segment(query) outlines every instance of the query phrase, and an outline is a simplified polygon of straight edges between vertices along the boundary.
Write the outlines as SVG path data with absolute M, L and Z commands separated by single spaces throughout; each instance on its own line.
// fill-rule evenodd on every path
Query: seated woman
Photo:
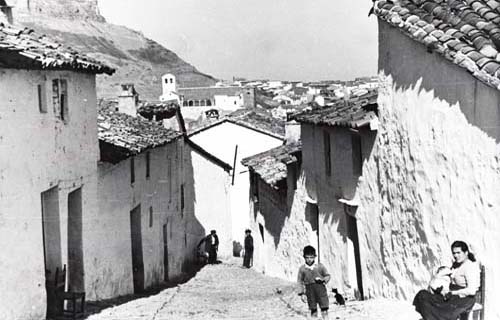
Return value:
M 432 293 L 426 290 L 422 290 L 418 292 L 414 299 L 413 304 L 418 312 L 422 315 L 423 320 L 457 320 L 462 314 L 466 314 L 473 308 L 475 301 L 475 296 L 479 288 L 480 280 L 480 276 L 479 267 L 473 254 L 469 252 L 469 249 L 466 243 L 462 241 L 454 241 L 451 247 L 454 260 L 451 277 L 450 294 L 447 299 L 440 294 Z

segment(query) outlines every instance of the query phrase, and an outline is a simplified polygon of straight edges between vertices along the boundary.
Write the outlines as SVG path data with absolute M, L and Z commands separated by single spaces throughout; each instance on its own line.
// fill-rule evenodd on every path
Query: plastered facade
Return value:
M 261 271 L 268 275 L 296 282 L 298 269 L 304 262 L 302 255 L 303 246 L 312 245 L 317 248 L 318 241 L 316 229 L 318 224 L 311 216 L 311 211 L 306 202 L 307 196 L 305 188 L 305 177 L 301 168 L 293 164 L 288 167 L 289 174 L 279 190 L 267 184 L 254 173 L 251 179 L 250 201 L 251 213 L 251 228 L 254 241 L 254 254 L 253 267 L 257 270 Z M 295 170 L 296 174 L 291 173 Z
M 93 245 L 86 251 L 91 258 L 87 271 L 89 275 L 88 288 L 89 300 L 96 300 L 109 298 L 134 292 L 133 283 L 131 241 L 131 223 L 130 212 L 140 205 L 141 219 L 142 253 L 144 268 L 144 288 L 158 285 L 164 281 L 174 280 L 181 277 L 188 272 L 187 267 L 194 259 L 194 246 L 205 233 L 204 229 L 194 215 L 194 200 L 192 196 L 193 182 L 192 172 L 189 168 L 190 162 L 185 160 L 183 139 L 179 139 L 164 146 L 146 151 L 133 157 L 135 182 L 131 183 L 131 158 L 126 159 L 115 165 L 101 162 L 99 166 L 99 214 L 95 219 L 95 226 L 91 235 Z M 150 152 L 150 176 L 146 177 L 146 152 Z
M 457 239 L 466 241 L 486 269 L 486 319 L 500 318 L 500 308 L 495 304 L 500 278 L 495 271 L 500 267 L 500 255 L 497 248 L 500 243 L 499 218 L 500 149 L 498 144 L 500 95 L 498 91 L 480 82 L 465 71 L 436 55 L 427 53 L 426 48 L 410 40 L 397 30 L 381 22 L 379 32 L 379 72 L 381 88 L 379 95 L 380 128 L 375 145 L 363 168 L 363 178 L 358 187 L 360 206 L 356 214 L 362 227 L 363 238 L 361 251 L 369 277 L 364 280 L 368 296 L 382 295 L 411 299 L 417 290 L 425 286 L 432 272 L 438 265 L 451 263 L 450 244 Z
M 193 214 L 202 226 L 205 233 L 200 235 L 199 241 L 212 230 L 216 230 L 220 241 L 218 253 L 218 258 L 229 258 L 232 254 L 232 234 L 230 204 L 230 191 L 231 175 L 221 167 L 188 145 L 186 147 L 186 162 L 191 162 L 191 167 L 186 167 L 186 170 L 192 170 L 192 176 L 195 177 L 192 188 L 187 195 L 194 205 L 193 210 Z
M 4 276 L 0 277 L 0 286 L 12 290 L 1 290 L 0 301 L 9 302 L 0 304 L 0 319 L 45 319 L 46 303 L 44 249 L 41 193 L 53 188 L 56 195 L 53 205 L 59 209 L 52 215 L 58 218 L 51 225 L 60 242 L 47 253 L 57 258 L 48 260 L 49 280 L 54 276 L 56 261 L 59 266 L 68 263 L 68 194 L 81 187 L 81 206 L 83 218 L 81 227 L 83 234 L 92 227 L 86 217 L 97 213 L 96 187 L 97 183 L 96 175 L 98 152 L 96 117 L 95 76 L 67 71 L 44 71 L 0 69 L 0 229 L 0 241 L 3 247 L 0 260 L 0 270 Z M 66 120 L 62 121 L 55 114 L 52 105 L 52 79 L 66 79 L 68 100 Z M 38 85 L 42 85 L 47 93 L 43 99 L 47 108 L 47 113 L 40 113 L 38 102 Z
M 250 220 L 249 216 L 250 210 L 248 198 L 248 194 L 250 187 L 248 169 L 241 164 L 241 160 L 246 157 L 262 152 L 281 145 L 283 141 L 275 137 L 235 124 L 228 122 L 224 122 L 191 136 L 191 140 L 200 146 L 214 156 L 231 165 L 236 164 L 234 171 L 234 185 L 231 178 L 231 184 L 229 192 L 230 204 L 232 237 L 230 241 L 235 241 L 241 244 L 243 243 L 245 229 L 249 228 Z M 238 147 L 237 157 L 235 162 L 235 150 L 236 144 Z

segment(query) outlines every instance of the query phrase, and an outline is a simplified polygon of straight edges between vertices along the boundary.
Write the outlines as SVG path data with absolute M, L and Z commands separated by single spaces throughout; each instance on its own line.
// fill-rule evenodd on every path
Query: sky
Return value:
M 140 0 L 99 0 L 100 13 L 111 23 L 123 25 L 142 32 L 147 37 L 153 39 L 174 52 L 201 71 L 217 78 L 230 80 L 234 76 L 250 79 L 298 80 L 310 81 L 315 80 L 341 79 L 346 80 L 361 76 L 376 75 L 377 65 L 377 25 L 375 16 L 366 17 L 373 1 L 366 0 Z

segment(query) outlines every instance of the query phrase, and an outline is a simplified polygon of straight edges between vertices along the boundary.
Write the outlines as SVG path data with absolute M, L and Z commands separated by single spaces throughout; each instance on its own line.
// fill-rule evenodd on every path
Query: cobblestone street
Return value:
M 308 314 L 307 305 L 301 302 L 294 289 L 293 283 L 265 276 L 252 270 L 242 268 L 235 262 L 206 266 L 192 279 L 186 283 L 174 288 L 167 289 L 156 295 L 136 300 L 111 308 L 102 311 L 87 318 L 89 320 L 124 320 L 209 319 L 307 319 Z M 418 320 L 419 318 L 409 303 L 389 300 L 374 300 L 363 302 L 348 302 L 346 307 L 340 307 L 334 304 L 331 296 L 331 306 L 330 319 L 361 320 L 376 320 L 399 319 Z

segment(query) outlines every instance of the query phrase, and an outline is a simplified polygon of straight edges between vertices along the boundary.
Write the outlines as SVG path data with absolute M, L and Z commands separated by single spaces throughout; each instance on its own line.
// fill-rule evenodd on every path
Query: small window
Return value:
M 150 177 L 150 152 L 148 152 L 150 151 L 146 152 L 146 179 L 149 179 Z
M 149 208 L 149 226 L 150 228 L 153 227 L 153 208 L 151 205 Z
M 257 175 L 254 171 L 253 173 L 252 171 L 251 176 L 252 182 L 251 180 L 252 191 L 253 201 L 254 203 L 259 202 L 259 180 Z
M 325 129 L 324 134 L 324 156 L 325 168 L 325 172 L 327 176 L 331 176 L 331 151 L 330 136 L 329 134 Z
M 68 101 L 67 84 L 67 80 L 63 79 L 54 79 L 52 82 L 52 98 L 54 110 L 55 115 L 62 120 L 67 120 L 68 116 Z
M 167 78 L 165 78 L 165 83 L 168 84 L 169 83 L 169 79 Z
M 356 175 L 361 175 L 362 173 L 362 162 L 363 164 L 362 158 L 361 137 L 357 134 L 353 134 L 351 138 L 352 156 L 353 170 L 353 174 Z
M 170 78 L 170 83 L 173 83 L 173 78 Z
M 131 183 L 132 185 L 135 181 L 135 166 L 134 159 L 132 156 L 130 159 L 130 173 Z
M 185 202 L 184 197 L 184 184 L 181 184 L 181 190 L 180 188 L 181 194 L 181 214 L 183 217 L 184 209 Z
M 38 104 L 40 113 L 47 113 L 46 91 L 44 84 L 39 84 L 37 87 L 38 100 Z

